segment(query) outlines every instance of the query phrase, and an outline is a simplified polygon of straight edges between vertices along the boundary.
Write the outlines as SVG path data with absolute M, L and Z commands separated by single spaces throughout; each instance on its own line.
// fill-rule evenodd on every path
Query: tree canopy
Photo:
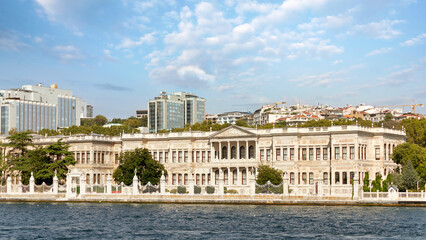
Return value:
M 165 175 L 167 172 L 162 164 L 152 158 L 147 149 L 136 148 L 135 150 L 131 151 L 127 151 L 119 155 L 119 159 L 120 163 L 114 172 L 113 175 L 114 180 L 119 183 L 123 182 L 124 184 L 128 185 L 132 184 L 136 168 L 136 175 L 141 183 L 144 185 L 149 182 L 154 185 L 156 185 L 159 183 L 161 176 L 163 170 Z
M 256 184 L 262 185 L 266 184 L 269 180 L 272 184 L 276 185 L 280 184 L 283 182 L 283 178 L 282 176 L 283 172 L 280 170 L 274 168 L 267 165 L 261 165 L 258 167 L 257 174 L 258 172 L 256 182 L 258 183 Z

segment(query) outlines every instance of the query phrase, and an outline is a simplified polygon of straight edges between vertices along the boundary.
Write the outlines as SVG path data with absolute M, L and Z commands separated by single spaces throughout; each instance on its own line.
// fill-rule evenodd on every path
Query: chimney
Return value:
M 56 84 L 51 84 L 51 88 L 57 89 L 58 87 L 58 85 Z

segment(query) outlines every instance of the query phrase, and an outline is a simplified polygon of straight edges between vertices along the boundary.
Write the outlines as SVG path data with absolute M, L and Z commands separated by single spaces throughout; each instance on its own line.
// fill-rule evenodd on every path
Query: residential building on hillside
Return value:
M 206 100 L 193 94 L 182 92 L 174 92 L 168 95 L 163 91 L 160 96 L 148 102 L 148 125 L 150 133 L 154 133 L 160 130 L 170 130 L 176 128 L 182 128 L 187 124 L 193 125 L 198 122 L 202 122 L 205 120 L 206 108 Z
M 56 84 L 53 84 L 49 87 L 45 87 L 40 84 L 36 85 L 25 85 L 18 89 L 0 90 L 0 110 L 1 114 L 0 123 L 0 130 L 1 134 L 6 134 L 12 129 L 19 131 L 25 131 L 30 130 L 36 132 L 43 129 L 56 129 L 69 127 L 75 125 L 80 125 L 80 119 L 87 117 L 88 113 L 87 103 L 80 98 L 73 96 L 72 91 L 68 90 L 58 89 Z
M 209 121 L 213 124 L 217 123 L 218 119 L 218 115 L 216 114 L 214 115 L 210 114 L 206 114 L 205 120 Z
M 232 112 L 228 112 L 222 113 L 217 115 L 217 123 L 222 124 L 228 123 L 231 124 L 235 124 L 237 120 L 247 116 L 251 114 L 247 112 L 234 111 Z

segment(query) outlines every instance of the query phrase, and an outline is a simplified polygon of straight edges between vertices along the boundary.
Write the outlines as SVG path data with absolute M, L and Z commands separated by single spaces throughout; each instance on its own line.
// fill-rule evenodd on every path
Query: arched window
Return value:
M 249 159 L 255 158 L 254 155 L 254 146 L 250 146 L 249 149 Z
M 227 157 L 227 147 L 225 146 L 223 147 L 222 148 L 222 159 L 226 159 Z
M 335 181 L 336 185 L 338 183 L 340 183 L 340 176 L 339 172 L 335 172 Z
M 246 158 L 245 153 L 245 148 L 246 147 L 242 146 L 240 148 L 240 159 L 245 159 Z
M 215 173 L 215 183 L 213 184 L 217 185 L 219 180 L 219 170 L 216 170 Z
M 233 146 L 231 148 L 231 159 L 236 159 L 237 158 L 236 155 L 236 148 L 237 147 Z

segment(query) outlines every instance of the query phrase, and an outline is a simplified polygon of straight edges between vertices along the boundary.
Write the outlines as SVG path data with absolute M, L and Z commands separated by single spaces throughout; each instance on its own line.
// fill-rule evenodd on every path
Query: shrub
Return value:
M 206 188 L 205 188 L 207 193 L 209 194 L 213 194 L 215 191 L 215 187 L 211 186 L 206 186 Z
M 183 194 L 188 193 L 186 191 L 186 187 L 184 186 L 178 186 L 177 191 L 179 194 Z
M 171 192 L 170 193 L 172 194 L 176 194 L 177 193 L 177 189 L 173 189 L 169 191 Z
M 201 192 L 201 187 L 197 186 L 194 186 L 194 194 L 200 194 Z
M 238 194 L 238 191 L 234 189 L 228 189 L 230 190 L 227 189 L 223 192 L 226 194 Z

